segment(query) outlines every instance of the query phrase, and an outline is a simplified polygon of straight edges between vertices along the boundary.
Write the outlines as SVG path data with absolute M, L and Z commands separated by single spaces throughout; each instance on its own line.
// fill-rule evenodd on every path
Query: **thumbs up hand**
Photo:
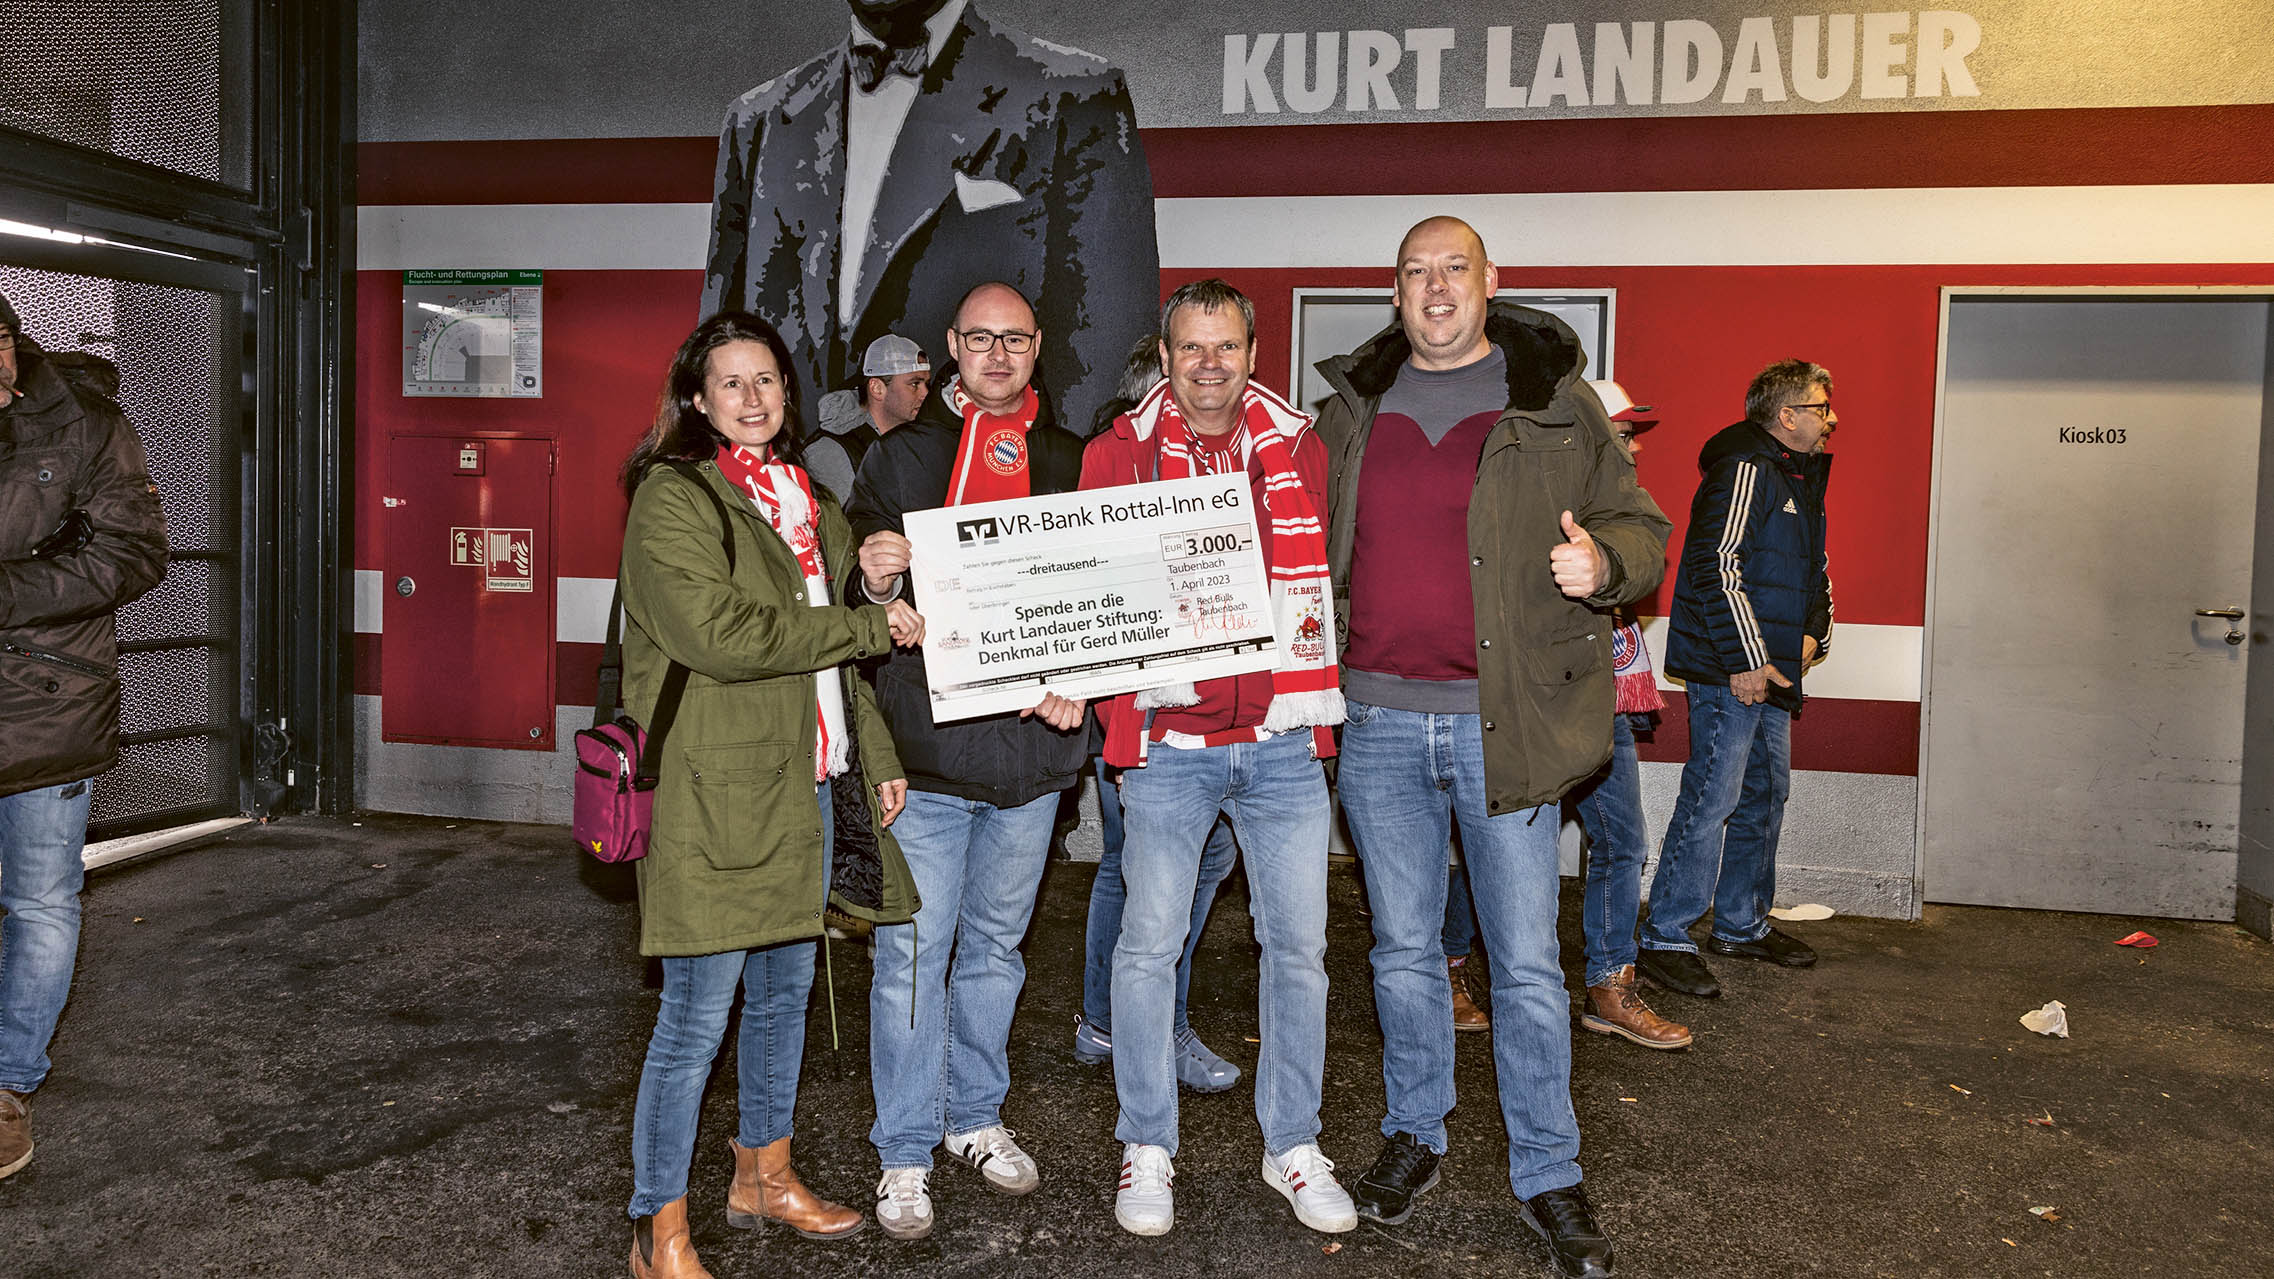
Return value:
M 1549 560 L 1554 580 L 1561 593 L 1570 598 L 1583 599 L 1594 595 L 1601 587 L 1607 574 L 1607 563 L 1603 553 L 1589 533 L 1577 523 L 1571 511 L 1567 510 L 1561 514 L 1561 526 L 1566 539 L 1551 550 Z

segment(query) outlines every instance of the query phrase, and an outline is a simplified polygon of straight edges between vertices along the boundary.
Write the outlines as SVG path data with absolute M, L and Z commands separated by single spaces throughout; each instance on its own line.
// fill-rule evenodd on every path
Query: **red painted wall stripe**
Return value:
M 1227 126 L 1147 129 L 1141 132 L 1158 197 L 2040 186 L 2274 182 L 2274 103 L 2209 107 L 2100 108 L 1522 120 L 1427 123 Z M 711 200 L 716 138 L 688 137 L 360 143 L 356 197 L 361 204 L 679 203 Z
M 1606 286 L 1619 289 L 1618 373 L 1632 392 L 1659 408 L 1664 424 L 1643 437 L 1642 480 L 1676 524 L 1675 553 L 1696 483 L 1695 458 L 1705 438 L 1739 416 L 1745 378 L 1771 360 L 1801 353 L 1833 369 L 1844 414 L 1831 497 L 1830 549 L 1840 619 L 1871 624 L 1922 625 L 1939 291 L 1943 285 L 2274 285 L 2274 264 L 2212 266 L 1681 268 L 1502 268 L 1503 286 Z M 693 271 L 551 271 L 547 273 L 546 396 L 543 400 L 411 400 L 400 395 L 400 273 L 363 271 L 358 278 L 356 568 L 382 569 L 387 436 L 395 430 L 543 433 L 560 439 L 558 574 L 610 578 L 615 571 L 625 504 L 612 486 L 615 469 L 647 423 L 669 355 L 694 321 L 701 278 Z M 1293 287 L 1388 286 L 1387 265 L 1319 271 L 1266 268 L 1223 273 L 1257 303 L 1260 381 L 1279 390 L 1287 376 Z M 1643 611 L 1662 615 L 1668 596 L 1664 590 Z M 1495 251 L 1521 263 L 1522 245 Z
M 1811 699 L 1792 724 L 1791 763 L 1797 769 L 1902 776 L 1918 775 L 1920 702 L 1835 699 Z M 1686 695 L 1677 691 L 1664 694 L 1668 704 L 1654 733 L 1638 739 L 1638 753 L 1643 760 L 1684 763 L 1689 753 Z

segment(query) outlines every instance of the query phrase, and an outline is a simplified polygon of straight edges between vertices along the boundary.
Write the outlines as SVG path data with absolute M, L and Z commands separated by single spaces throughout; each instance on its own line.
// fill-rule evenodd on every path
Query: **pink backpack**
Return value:
M 646 856 L 661 747 L 678 709 L 690 670 L 682 664 L 671 661 L 659 695 L 651 733 L 620 712 L 622 588 L 620 574 L 610 607 L 603 655 L 599 669 L 593 726 L 574 735 L 578 771 L 574 780 L 572 833 L 577 844 L 603 862 L 630 862 Z M 720 517 L 727 567 L 731 576 L 735 559 L 732 523 L 724 505 L 694 465 L 677 461 L 664 463 L 684 472 L 711 500 Z

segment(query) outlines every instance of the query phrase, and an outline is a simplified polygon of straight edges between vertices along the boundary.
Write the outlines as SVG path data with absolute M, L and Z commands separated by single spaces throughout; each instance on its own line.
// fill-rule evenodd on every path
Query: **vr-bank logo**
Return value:
M 1001 540 L 1001 529 L 997 519 L 991 516 L 958 521 L 956 526 L 959 545 L 966 546 L 978 545 L 983 546 L 994 545 Z

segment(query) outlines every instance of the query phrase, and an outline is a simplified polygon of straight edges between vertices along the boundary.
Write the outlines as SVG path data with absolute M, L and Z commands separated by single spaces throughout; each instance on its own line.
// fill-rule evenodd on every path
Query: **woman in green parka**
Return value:
M 651 729 L 675 665 L 684 688 L 662 739 L 649 854 L 638 864 L 643 954 L 662 957 L 664 987 L 634 1109 L 631 1273 L 638 1279 L 708 1279 L 689 1240 L 686 1195 L 700 1100 L 739 985 L 744 997 L 737 1053 L 739 1123 L 726 1219 L 741 1229 L 779 1220 L 811 1238 L 840 1238 L 861 1228 L 863 1214 L 813 1195 L 790 1168 L 790 1138 L 809 998 L 826 903 L 879 923 L 906 922 L 916 907 L 911 876 L 887 828 L 903 807 L 907 784 L 869 687 L 848 664 L 921 642 L 923 621 L 905 602 L 845 608 L 832 584 L 854 564 L 850 532 L 835 499 L 805 473 L 790 355 L 776 330 L 748 313 L 723 312 L 702 322 L 675 355 L 656 421 L 624 464 L 623 481 L 632 498 L 621 569 L 626 612 L 625 705 Z

